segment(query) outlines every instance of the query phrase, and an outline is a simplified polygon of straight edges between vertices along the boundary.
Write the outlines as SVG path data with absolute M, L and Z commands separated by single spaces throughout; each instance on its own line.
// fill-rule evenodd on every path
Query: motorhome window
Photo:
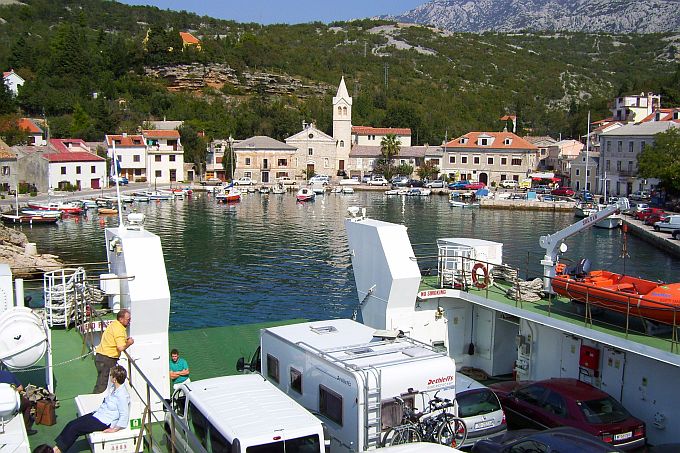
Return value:
M 321 451 L 319 436 L 315 434 L 287 440 L 284 442 L 278 442 L 246 447 L 246 453 L 314 453 Z
M 189 401 L 188 409 L 188 413 L 187 422 L 190 428 L 201 443 L 205 447 L 207 447 L 206 438 L 207 440 L 207 426 L 208 422 L 202 413 Z
M 319 385 L 319 412 L 341 426 L 343 425 L 343 413 L 342 409 L 343 403 L 342 397 L 336 393 L 322 385 Z
M 277 383 L 279 383 L 279 362 L 277 358 L 267 353 L 267 376 Z
M 403 413 L 403 407 L 394 399 L 382 401 L 381 408 L 381 416 L 382 430 L 385 430 L 391 427 L 397 426 L 401 424 Z M 403 397 L 406 407 L 413 409 L 414 405 L 414 396 Z
M 224 438 L 220 432 L 211 425 L 210 428 L 210 451 L 213 453 L 231 453 L 232 449 L 231 443 Z
M 311 327 L 311 330 L 319 334 L 325 334 L 329 333 L 338 332 L 337 331 L 336 327 L 332 326 L 322 326 L 318 327 Z
M 299 371 L 291 367 L 290 372 L 290 388 L 296 392 L 302 395 L 302 373 Z

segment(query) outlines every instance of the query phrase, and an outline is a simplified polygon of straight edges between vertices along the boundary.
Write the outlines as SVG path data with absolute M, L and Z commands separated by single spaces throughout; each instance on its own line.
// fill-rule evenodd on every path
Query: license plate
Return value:
M 614 440 L 616 441 L 628 439 L 632 437 L 632 432 L 625 432 L 627 433 L 618 434 L 614 435 Z
M 493 420 L 489 420 L 489 421 L 478 422 L 474 424 L 474 429 L 482 429 L 486 428 L 491 427 L 494 425 L 494 421 Z

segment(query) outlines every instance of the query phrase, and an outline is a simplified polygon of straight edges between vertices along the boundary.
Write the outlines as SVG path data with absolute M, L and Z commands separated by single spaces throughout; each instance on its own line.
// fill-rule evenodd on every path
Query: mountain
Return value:
M 619 33 L 651 33 L 680 31 L 680 0 L 434 0 L 402 14 L 394 16 L 383 16 L 382 18 L 411 23 L 426 24 L 457 32 L 511 32 L 523 30 L 544 31 L 596 32 Z

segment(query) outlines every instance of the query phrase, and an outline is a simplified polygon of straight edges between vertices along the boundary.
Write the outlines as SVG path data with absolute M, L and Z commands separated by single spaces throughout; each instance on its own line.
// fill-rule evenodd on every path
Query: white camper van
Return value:
M 167 448 L 170 452 L 170 442 L 174 443 L 174 452 L 187 453 L 197 450 L 191 447 L 196 440 L 209 452 L 229 452 L 233 453 L 250 452 L 325 453 L 325 441 L 322 423 L 305 409 L 258 374 L 227 376 L 195 381 L 185 384 L 173 393 L 171 404 L 182 423 L 175 423 L 170 414 L 166 414 L 165 427 Z
M 263 329 L 261 333 L 261 374 L 322 420 L 331 439 L 331 452 L 369 450 L 380 446 L 384 432 L 390 427 L 400 425 L 403 410 L 397 397 L 413 408 L 423 411 L 436 396 L 455 401 L 455 362 L 451 358 L 427 345 L 391 332 L 380 331 L 347 319 L 340 319 L 288 325 Z

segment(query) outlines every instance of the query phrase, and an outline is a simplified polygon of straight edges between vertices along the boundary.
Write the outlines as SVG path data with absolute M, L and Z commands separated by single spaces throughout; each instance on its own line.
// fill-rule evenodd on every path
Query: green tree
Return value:
M 97 138 L 94 135 L 94 124 L 92 119 L 84 108 L 79 103 L 75 106 L 70 129 L 70 136 L 75 137 L 82 138 L 86 140 L 93 140 Z
M 417 173 L 420 179 L 436 179 L 439 173 L 439 169 L 436 165 L 433 160 L 428 160 L 421 165 L 417 170 Z
M 400 165 L 396 167 L 395 166 L 395 170 L 396 174 L 410 177 L 414 170 L 414 167 L 409 164 L 405 163 Z
M 16 110 L 16 106 L 13 94 L 9 89 L 8 86 L 3 83 L 0 83 L 0 115 L 14 113 Z
M 227 149 L 224 150 L 224 154 L 222 158 L 222 166 L 225 172 L 226 180 L 232 180 L 234 175 L 233 173 L 235 160 L 233 154 L 232 145 L 233 147 L 232 138 L 230 135 L 228 142 Z
M 24 145 L 28 144 L 29 135 L 28 130 L 20 129 L 18 125 L 20 120 L 19 116 L 11 114 L 13 115 L 4 115 L 0 116 L 0 137 L 8 146 L 20 145 Z
M 397 156 L 400 150 L 401 143 L 395 134 L 386 134 L 382 139 L 380 144 L 381 148 L 381 154 L 386 164 L 386 170 L 387 171 L 383 170 L 383 174 L 388 180 L 392 177 L 394 172 L 391 166 L 391 162 L 393 158 Z
M 179 129 L 182 145 L 184 149 L 185 162 L 192 162 L 201 168 L 204 168 L 206 155 L 207 138 L 199 135 L 199 129 L 190 123 L 184 123 Z
M 643 151 L 638 155 L 638 163 L 639 175 L 644 178 L 658 178 L 661 182 L 662 186 L 671 192 L 680 193 L 680 129 L 676 128 L 671 128 L 666 131 L 655 135 L 655 140 L 653 145 L 647 145 Z

